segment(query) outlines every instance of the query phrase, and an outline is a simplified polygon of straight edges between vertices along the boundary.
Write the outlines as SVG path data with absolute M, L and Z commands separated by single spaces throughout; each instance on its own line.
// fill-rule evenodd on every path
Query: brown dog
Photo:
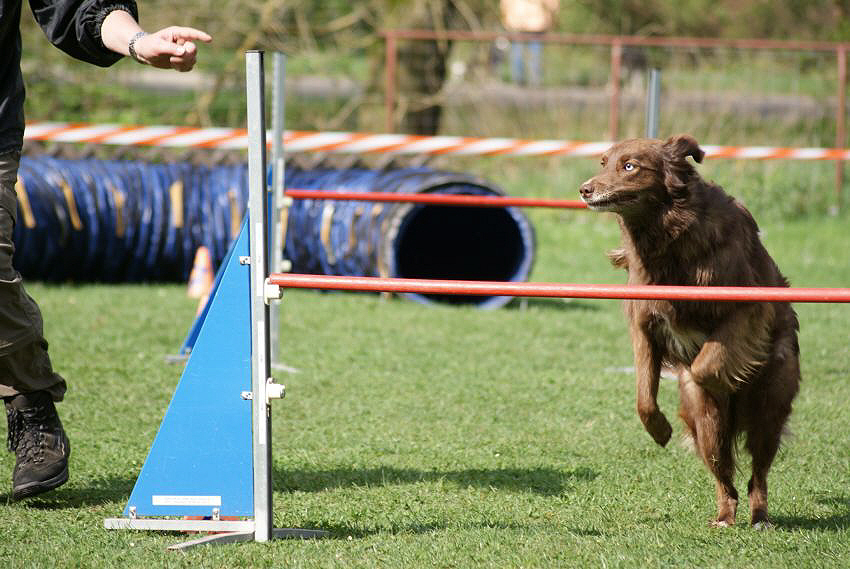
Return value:
M 746 448 L 752 456 L 752 475 L 748 487 L 751 523 L 758 528 L 767 527 L 767 475 L 773 460 L 800 381 L 797 315 L 788 303 L 755 303 L 634 300 L 624 302 L 629 321 L 637 379 L 637 411 L 646 429 L 658 444 L 666 445 L 673 429 L 656 403 L 661 366 L 675 369 L 679 378 L 680 414 L 700 456 L 716 479 L 717 516 L 712 525 L 725 526 L 735 523 L 738 495 L 734 485 L 736 438 L 744 434 Z M 718 186 L 702 179 L 687 158 L 700 162 L 705 154 L 691 136 L 679 135 L 665 141 L 642 139 L 622 141 L 603 154 L 601 173 L 581 185 L 580 196 L 591 210 L 615 212 L 621 227 L 622 247 L 608 254 L 615 265 L 627 269 L 629 284 L 724 286 L 789 286 L 758 238 L 758 228 L 750 213 Z

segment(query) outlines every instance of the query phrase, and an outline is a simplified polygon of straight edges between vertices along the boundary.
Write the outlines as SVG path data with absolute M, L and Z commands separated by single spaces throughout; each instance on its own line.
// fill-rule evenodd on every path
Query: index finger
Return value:
M 212 37 L 204 31 L 189 27 L 179 27 L 175 26 L 168 30 L 174 41 L 181 40 L 194 40 L 201 41 L 208 44 L 212 39 Z

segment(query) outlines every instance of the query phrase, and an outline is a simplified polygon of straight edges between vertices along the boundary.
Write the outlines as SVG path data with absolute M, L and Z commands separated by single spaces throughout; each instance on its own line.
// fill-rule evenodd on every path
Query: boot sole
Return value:
M 54 489 L 62 485 L 68 481 L 69 477 L 69 471 L 67 465 L 64 470 L 52 478 L 41 481 L 35 481 L 24 485 L 18 486 L 13 488 L 13 500 L 19 500 L 35 496 Z

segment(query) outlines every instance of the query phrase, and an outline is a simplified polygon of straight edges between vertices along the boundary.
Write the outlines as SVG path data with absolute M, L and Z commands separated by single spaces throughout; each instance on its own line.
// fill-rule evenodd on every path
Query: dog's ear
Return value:
M 673 199 L 684 199 L 689 195 L 688 182 L 698 176 L 694 167 L 687 159 L 689 155 L 697 162 L 701 162 L 705 155 L 694 138 L 683 134 L 671 137 L 662 143 L 662 153 L 664 161 L 664 184 Z
M 668 138 L 663 144 L 664 149 L 671 157 L 683 160 L 690 155 L 697 163 L 701 163 L 705 154 L 700 148 L 697 142 L 692 136 L 685 134 L 680 134 Z

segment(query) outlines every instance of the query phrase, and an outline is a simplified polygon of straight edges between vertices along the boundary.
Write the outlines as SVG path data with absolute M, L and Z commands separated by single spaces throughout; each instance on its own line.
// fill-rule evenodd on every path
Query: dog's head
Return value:
M 625 215 L 631 212 L 638 213 L 647 209 L 682 198 L 687 191 L 687 184 L 690 178 L 697 175 L 687 156 L 691 157 L 697 162 L 701 162 L 704 154 L 695 139 L 688 135 L 676 135 L 664 141 L 652 139 L 634 139 L 621 142 L 610 148 L 601 158 L 602 171 L 581 185 L 579 191 L 582 199 L 590 209 L 598 211 L 611 211 Z

